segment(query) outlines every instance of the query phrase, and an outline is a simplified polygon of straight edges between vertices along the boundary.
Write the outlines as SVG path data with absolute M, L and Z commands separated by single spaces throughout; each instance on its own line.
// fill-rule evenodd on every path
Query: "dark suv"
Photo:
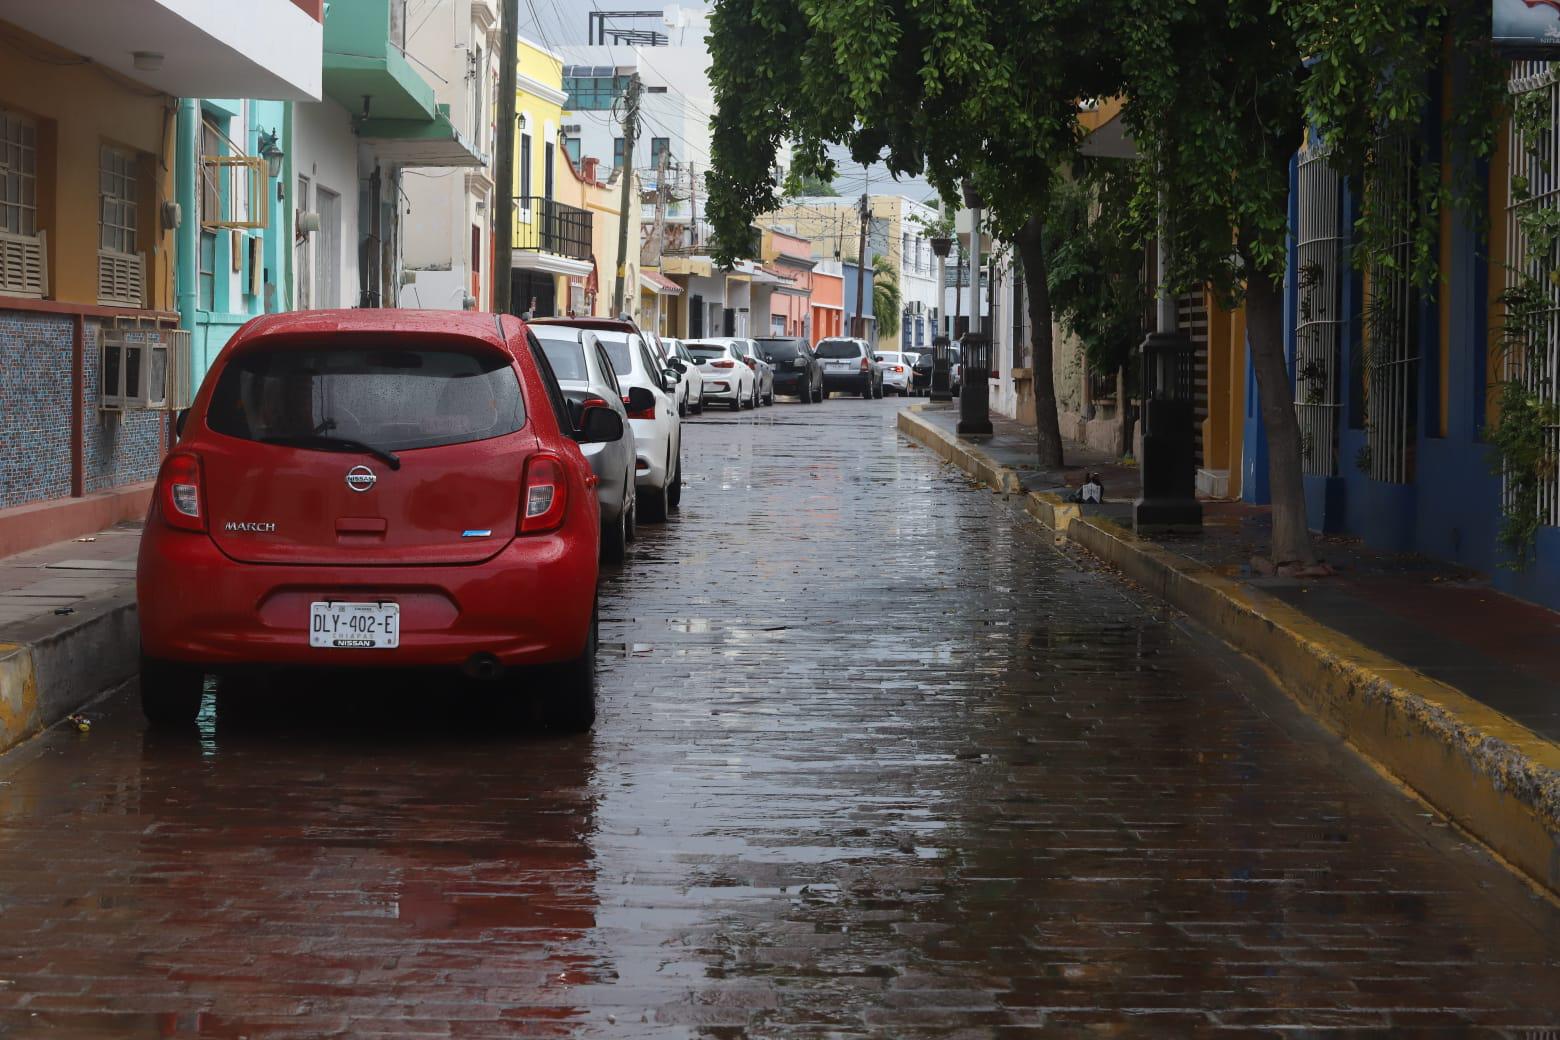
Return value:
M 760 354 L 774 369 L 773 393 L 798 396 L 800 403 L 815 403 L 823 400 L 823 364 L 803 337 L 769 337 L 756 339 Z

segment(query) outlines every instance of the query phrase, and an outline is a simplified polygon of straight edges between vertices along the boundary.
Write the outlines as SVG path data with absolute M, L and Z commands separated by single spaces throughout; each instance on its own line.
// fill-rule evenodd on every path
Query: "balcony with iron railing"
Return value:
M 589 211 L 554 200 L 536 196 L 520 196 L 515 198 L 515 217 L 513 249 L 523 251 L 546 252 L 584 261 L 591 261 L 593 250 L 593 214 Z

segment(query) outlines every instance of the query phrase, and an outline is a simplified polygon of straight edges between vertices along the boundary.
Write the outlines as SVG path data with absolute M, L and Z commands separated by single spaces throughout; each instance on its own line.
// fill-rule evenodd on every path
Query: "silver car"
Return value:
M 634 539 L 636 524 L 636 439 L 628 419 L 625 398 L 609 355 L 593 331 L 541 324 L 530 326 L 564 393 L 572 417 L 578 427 L 586 408 L 606 407 L 618 412 L 623 421 L 624 435 L 614 442 L 582 444 L 580 448 L 598 479 L 597 491 L 602 529 L 601 554 L 605 563 L 622 564 L 628 543 Z M 650 395 L 648 390 L 632 388 L 628 394 Z

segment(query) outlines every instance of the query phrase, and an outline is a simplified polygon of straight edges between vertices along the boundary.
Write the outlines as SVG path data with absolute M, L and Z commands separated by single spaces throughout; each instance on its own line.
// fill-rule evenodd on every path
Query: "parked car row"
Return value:
M 531 702 L 554 728 L 579 732 L 594 721 L 598 569 L 602 559 L 619 563 L 639 521 L 663 521 L 679 504 L 682 491 L 681 413 L 706 399 L 690 355 L 622 320 L 519 318 L 396 310 L 350 310 L 268 315 L 245 324 L 217 357 L 191 408 L 176 418 L 178 442 L 161 467 L 140 548 L 137 583 L 142 646 L 140 684 L 143 709 L 151 723 L 191 724 L 200 710 L 207 677 L 296 668 L 342 670 L 427 668 L 515 686 L 501 703 Z

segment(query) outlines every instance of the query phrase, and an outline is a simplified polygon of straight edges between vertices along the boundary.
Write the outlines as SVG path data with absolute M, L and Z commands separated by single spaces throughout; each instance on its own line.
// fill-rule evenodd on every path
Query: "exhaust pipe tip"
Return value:
M 488 682 L 501 676 L 504 670 L 502 665 L 492 653 L 477 653 L 468 658 L 463 667 L 463 672 L 467 677 Z

